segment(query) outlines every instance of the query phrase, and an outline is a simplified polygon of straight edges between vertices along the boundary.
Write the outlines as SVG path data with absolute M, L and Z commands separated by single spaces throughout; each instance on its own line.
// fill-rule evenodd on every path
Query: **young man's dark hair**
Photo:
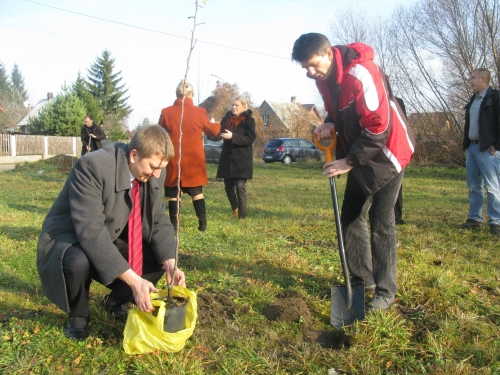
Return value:
M 315 55 L 323 56 L 326 54 L 327 50 L 331 48 L 331 44 L 325 35 L 317 33 L 309 33 L 302 35 L 295 41 L 292 52 L 292 60 L 300 63 L 301 62 L 311 59 Z

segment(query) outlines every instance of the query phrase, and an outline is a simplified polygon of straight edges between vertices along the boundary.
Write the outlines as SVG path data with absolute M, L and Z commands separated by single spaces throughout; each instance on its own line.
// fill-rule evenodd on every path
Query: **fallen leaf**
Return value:
M 475 294 L 478 294 L 479 293 L 479 289 L 477 285 L 474 285 L 473 288 L 472 292 Z
M 74 365 L 79 365 L 81 361 L 82 357 L 80 356 L 78 356 L 73 362 Z

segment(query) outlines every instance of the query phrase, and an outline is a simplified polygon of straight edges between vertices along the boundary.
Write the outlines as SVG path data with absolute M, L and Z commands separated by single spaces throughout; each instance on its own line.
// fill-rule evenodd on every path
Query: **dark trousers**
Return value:
M 101 284 L 101 280 L 93 264 L 92 264 L 79 244 L 75 244 L 66 250 L 63 260 L 63 270 L 65 278 L 67 296 L 69 303 L 69 322 L 76 328 L 84 328 L 88 323 L 90 315 L 89 306 L 89 295 L 90 285 L 93 279 Z M 156 285 L 158 281 L 164 273 L 162 266 L 156 261 L 153 253 L 148 244 L 143 243 L 143 273 L 142 277 Z M 129 302 L 134 302 L 132 290 L 128 285 L 119 279 L 116 279 L 111 283 L 105 286 L 111 290 L 106 303 L 111 306 L 125 304 Z M 121 254 L 127 259 L 128 257 L 128 244 L 121 240 L 117 240 L 116 244 Z
M 354 279 L 362 281 L 367 285 L 376 285 L 376 293 L 382 296 L 393 298 L 397 289 L 396 278 L 396 262 L 397 252 L 396 231 L 394 215 L 394 207 L 403 176 L 402 172 L 376 193 L 369 197 L 365 196 L 353 173 L 349 172 L 347 177 L 346 188 L 342 207 L 341 218 L 347 262 L 349 270 Z M 370 234 L 369 232 L 366 218 L 367 213 L 370 221 Z
M 402 192 L 402 186 L 401 184 L 398 195 L 396 203 L 394 207 L 395 218 L 395 222 L 397 223 L 402 220 L 403 203 Z
M 225 190 L 233 211 L 238 207 L 238 215 L 239 219 L 245 219 L 246 215 L 246 183 L 247 179 L 229 178 L 224 179 Z

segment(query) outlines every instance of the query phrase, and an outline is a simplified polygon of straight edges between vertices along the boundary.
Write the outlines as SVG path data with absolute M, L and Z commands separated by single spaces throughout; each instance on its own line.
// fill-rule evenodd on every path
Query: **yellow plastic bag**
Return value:
M 177 352 L 183 349 L 187 340 L 193 333 L 197 318 L 197 306 L 196 293 L 180 286 L 176 286 L 172 288 L 172 296 L 179 297 L 189 298 L 186 308 L 186 321 L 185 328 L 180 331 L 172 333 L 163 331 L 165 311 L 165 302 L 160 300 L 155 300 L 155 298 L 164 298 L 168 296 L 168 290 L 160 290 L 159 293 L 149 293 L 153 306 L 160 308 L 156 317 L 151 313 L 142 312 L 137 308 L 129 310 L 126 324 L 124 330 L 124 339 L 123 343 L 124 351 L 128 354 L 142 354 L 152 352 L 157 350 L 167 352 Z

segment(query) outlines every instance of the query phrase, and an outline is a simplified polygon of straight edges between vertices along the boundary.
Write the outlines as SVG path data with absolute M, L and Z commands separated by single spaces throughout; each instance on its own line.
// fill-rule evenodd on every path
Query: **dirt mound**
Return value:
M 312 316 L 305 302 L 298 293 L 291 291 L 286 291 L 277 295 L 276 298 L 272 301 L 264 308 L 263 313 L 266 318 L 270 320 L 276 320 L 286 322 L 304 322 L 306 326 L 310 326 L 312 323 Z
M 46 165 L 53 165 L 57 166 L 61 170 L 65 170 L 69 171 L 74 166 L 78 159 L 78 158 L 62 154 L 55 156 L 51 158 L 49 158 L 44 161 Z
M 198 294 L 197 298 L 198 322 L 201 325 L 215 326 L 217 318 L 222 318 L 233 319 L 236 313 L 236 309 L 231 299 L 226 295 L 220 293 L 212 294 L 205 292 L 203 292 Z

